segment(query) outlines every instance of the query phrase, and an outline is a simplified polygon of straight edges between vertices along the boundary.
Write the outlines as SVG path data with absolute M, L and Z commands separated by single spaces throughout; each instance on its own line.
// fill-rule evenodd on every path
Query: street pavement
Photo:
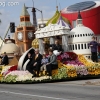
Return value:
M 0 84 L 0 100 L 100 100 L 100 79 L 94 79 L 90 80 L 82 80 L 74 81 L 60 82 L 50 83 L 34 84 Z

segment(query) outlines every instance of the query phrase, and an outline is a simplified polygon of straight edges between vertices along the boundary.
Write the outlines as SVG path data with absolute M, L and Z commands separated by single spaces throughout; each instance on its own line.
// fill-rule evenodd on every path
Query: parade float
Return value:
M 58 69 L 52 70 L 52 79 L 48 76 L 44 75 L 39 77 L 36 77 L 32 78 L 32 74 L 31 74 L 26 70 L 23 69 L 19 70 L 18 71 L 18 67 L 17 65 L 3 66 L 2 66 L 0 78 L 1 83 L 28 83 L 45 82 L 50 82 L 66 80 L 77 79 L 88 78 L 92 77 L 96 77 L 100 75 L 100 65 L 99 63 L 95 63 L 85 57 L 83 56 L 85 55 L 78 55 L 74 53 L 70 52 L 65 52 L 65 53 L 59 56 L 58 56 L 57 60 L 58 58 Z
M 51 82 L 64 80 L 77 79 L 81 79 L 85 78 L 96 77 L 100 76 L 100 63 L 97 63 L 93 62 L 89 59 L 90 57 L 90 49 L 88 46 L 88 42 L 90 42 L 93 35 L 94 34 L 92 30 L 82 24 L 82 18 L 80 14 L 80 12 L 78 12 L 77 24 L 76 28 L 71 30 L 70 24 L 68 20 L 69 19 L 63 20 L 66 18 L 63 18 L 58 10 L 57 11 L 53 18 L 51 18 L 47 24 L 47 26 L 41 29 L 39 29 L 34 33 L 36 37 L 32 42 L 32 47 L 23 53 L 23 54 L 18 61 L 18 63 L 17 64 L 11 63 L 9 65 L 5 66 L 0 66 L 0 79 L 1 83 L 28 83 L 47 82 Z M 32 78 L 32 74 L 29 73 L 26 69 L 26 67 L 29 61 L 28 59 L 28 55 L 29 51 L 32 55 L 34 53 L 34 49 L 37 48 L 39 48 L 41 54 L 43 54 L 45 50 L 46 46 L 43 42 L 53 44 L 55 40 L 58 36 L 59 38 L 61 43 L 64 51 L 64 53 L 58 56 L 57 57 L 58 64 L 58 68 L 54 70 L 52 70 L 52 78 L 44 74 L 44 71 L 42 76 Z M 86 35 L 88 31 L 89 35 L 89 36 Z M 84 40 L 86 38 L 87 41 Z M 83 46 L 81 45 L 82 43 L 83 45 Z M 12 61 L 14 61 L 13 59 Z M 82 41 L 83 40 L 83 43 Z

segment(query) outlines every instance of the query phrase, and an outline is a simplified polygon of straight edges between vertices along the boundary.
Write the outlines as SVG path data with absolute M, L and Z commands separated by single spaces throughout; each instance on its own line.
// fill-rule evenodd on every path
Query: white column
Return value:
M 69 51 L 68 44 L 68 36 L 66 35 L 62 35 L 62 47 L 64 51 L 64 52 Z
M 50 37 L 50 44 L 55 44 L 55 38 L 54 37 Z
M 43 54 L 45 50 L 45 46 L 43 42 L 43 39 L 39 39 L 39 50 L 40 54 Z

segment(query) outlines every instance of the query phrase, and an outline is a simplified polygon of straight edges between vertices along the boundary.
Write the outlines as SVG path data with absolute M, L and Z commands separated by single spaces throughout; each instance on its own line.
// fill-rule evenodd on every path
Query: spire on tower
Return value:
M 78 18 L 76 19 L 82 19 L 82 17 L 80 13 L 80 9 L 78 12 Z
M 24 5 L 22 9 L 21 16 L 29 16 L 29 14 L 26 8 L 25 3 L 24 4 Z
M 82 24 L 82 17 L 80 13 L 80 9 L 78 12 L 77 22 L 76 20 L 78 26 L 79 23 L 80 24 Z
M 57 0 L 56 1 L 56 9 L 58 12 L 58 7 Z

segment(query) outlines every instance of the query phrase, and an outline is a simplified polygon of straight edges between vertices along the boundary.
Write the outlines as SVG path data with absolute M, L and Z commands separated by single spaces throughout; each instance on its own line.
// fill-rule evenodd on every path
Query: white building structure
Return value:
M 50 39 L 50 44 L 53 44 L 55 40 L 54 39 L 55 36 L 62 36 L 62 46 L 65 52 L 68 51 L 68 38 L 67 38 L 70 32 L 70 28 L 68 27 L 56 24 L 49 24 L 49 25 L 43 28 L 44 29 L 39 29 L 34 33 L 37 39 L 38 37 L 39 41 L 39 49 L 41 53 L 42 54 L 43 54 L 45 50 L 44 51 L 43 38 L 49 37 Z
M 38 28 L 44 28 L 45 27 L 47 22 L 48 22 L 48 19 L 44 18 L 46 19 L 41 20 L 43 19 L 38 19 L 37 21 L 38 25 Z
M 76 22 L 77 24 L 77 26 L 71 30 L 70 34 L 68 38 L 69 42 L 68 43 L 70 53 L 71 52 L 75 52 L 77 54 L 82 54 L 89 58 L 91 57 L 91 49 L 88 45 L 89 42 L 92 41 L 92 37 L 94 36 L 94 32 L 89 28 L 83 25 L 82 22 L 82 18 L 80 14 L 80 11 L 78 14 L 78 18 Z

